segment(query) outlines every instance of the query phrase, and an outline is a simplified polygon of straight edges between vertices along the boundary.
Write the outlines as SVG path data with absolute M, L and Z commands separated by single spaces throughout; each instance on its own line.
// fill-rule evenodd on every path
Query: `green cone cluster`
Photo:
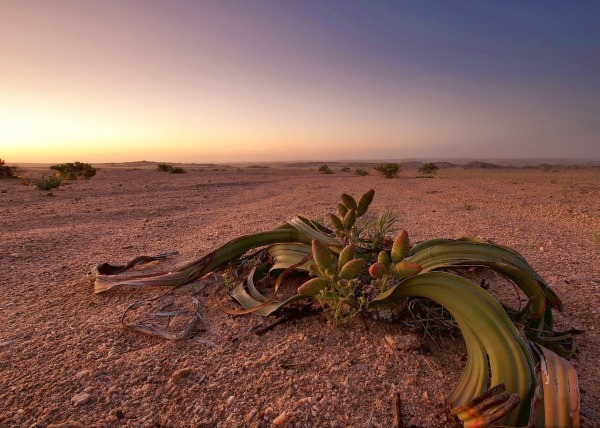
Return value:
M 375 191 L 372 189 L 362 195 L 358 202 L 351 195 L 344 193 L 341 196 L 341 202 L 337 207 L 337 215 L 332 213 L 329 214 L 329 218 L 330 222 L 333 227 L 335 236 L 339 238 L 346 239 L 352 237 L 352 229 L 355 224 L 357 219 L 364 215 L 367 211 L 374 197 Z
M 355 296 L 355 291 L 358 284 L 357 278 L 365 267 L 366 263 L 365 259 L 356 257 L 356 247 L 354 243 L 349 244 L 341 250 L 337 257 L 322 243 L 314 238 L 311 245 L 314 263 L 310 263 L 308 267 L 310 274 L 316 276 L 304 283 L 296 290 L 299 295 L 315 298 L 326 310 L 335 325 L 343 322 L 357 314 L 362 308 L 365 302 L 364 300 Z
M 386 290 L 390 276 L 400 279 L 405 279 L 414 276 L 421 272 L 422 268 L 420 264 L 410 261 L 405 260 L 409 250 L 409 240 L 407 231 L 402 229 L 396 238 L 393 242 L 390 255 L 385 251 L 380 251 L 377 261 L 370 266 L 369 271 L 370 276 L 376 280 L 382 292 Z

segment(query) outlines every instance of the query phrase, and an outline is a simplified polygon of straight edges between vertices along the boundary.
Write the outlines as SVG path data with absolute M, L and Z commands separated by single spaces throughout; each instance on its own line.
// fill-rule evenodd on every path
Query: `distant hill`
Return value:
M 494 164 L 485 162 L 475 161 L 474 161 L 466 163 L 463 167 L 465 169 L 500 169 L 504 167 Z

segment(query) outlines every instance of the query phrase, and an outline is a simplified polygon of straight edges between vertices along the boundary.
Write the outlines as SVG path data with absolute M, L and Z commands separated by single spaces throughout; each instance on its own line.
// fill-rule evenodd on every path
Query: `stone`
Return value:
M 181 368 L 183 369 L 179 369 L 172 373 L 171 378 L 171 380 L 176 381 L 180 380 L 190 375 L 193 371 L 191 368 Z
M 46 428 L 84 428 L 84 425 L 77 421 L 69 421 L 71 420 L 60 423 L 55 424 L 51 424 Z
M 76 394 L 76 395 L 71 398 L 71 402 L 75 407 L 87 404 L 91 399 L 91 395 L 88 393 L 83 392 L 83 393 Z
M 279 426 L 283 425 L 289 420 L 292 415 L 292 413 L 285 411 L 284 411 L 272 421 L 272 425 L 275 426 Z
M 405 335 L 386 335 L 385 338 L 386 345 L 393 350 L 407 351 L 410 350 L 418 350 L 422 347 L 422 343 L 421 339 L 417 336 L 412 334 L 407 334 Z
M 86 369 L 87 370 L 82 370 L 77 373 L 76 373 L 75 377 L 78 379 L 81 379 L 88 376 L 91 372 L 90 370 Z

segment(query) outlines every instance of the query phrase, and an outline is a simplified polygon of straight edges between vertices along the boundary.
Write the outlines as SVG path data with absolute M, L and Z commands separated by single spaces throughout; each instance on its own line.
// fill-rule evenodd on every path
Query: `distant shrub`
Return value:
M 354 173 L 359 176 L 365 176 L 369 175 L 369 172 L 363 169 L 357 168 Z
M 396 163 L 384 163 L 373 168 L 382 174 L 383 174 L 385 178 L 389 178 L 389 179 L 397 177 L 400 169 L 400 165 Z
M 48 177 L 42 176 L 43 177 L 39 179 L 34 181 L 33 183 L 36 188 L 40 190 L 48 190 L 56 188 L 60 186 L 62 182 L 62 181 L 59 177 L 53 176 Z
M 318 170 L 323 174 L 332 174 L 334 173 L 328 165 L 324 164 L 325 165 L 320 166 Z
M 186 172 L 184 168 L 180 167 L 174 167 L 170 165 L 162 163 L 157 165 L 158 169 L 163 172 L 176 173 L 184 173 Z
M 352 170 L 348 167 L 345 167 L 340 170 L 343 172 L 349 172 Z
M 439 169 L 439 167 L 433 163 L 425 163 L 419 168 L 419 172 L 423 174 L 432 174 L 436 173 Z
M 79 178 L 84 178 L 89 179 L 96 175 L 96 169 L 88 163 L 75 162 L 73 163 L 68 163 L 53 165 L 50 168 L 57 171 L 57 177 L 62 180 L 75 180 Z
M 0 178 L 16 178 L 15 173 L 16 167 L 6 165 L 4 160 L 0 158 Z

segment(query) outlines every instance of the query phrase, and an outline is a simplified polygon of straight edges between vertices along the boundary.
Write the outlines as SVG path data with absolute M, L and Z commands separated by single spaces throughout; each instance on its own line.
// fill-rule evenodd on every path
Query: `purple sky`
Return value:
M 54 1 L 2 0 L 0 8 L 0 156 L 10 162 L 55 162 L 74 158 L 93 162 L 149 159 L 167 161 L 220 161 L 320 159 L 372 159 L 426 157 L 514 158 L 533 157 L 600 158 L 600 2 L 511 1 L 483 2 L 283 1 Z

